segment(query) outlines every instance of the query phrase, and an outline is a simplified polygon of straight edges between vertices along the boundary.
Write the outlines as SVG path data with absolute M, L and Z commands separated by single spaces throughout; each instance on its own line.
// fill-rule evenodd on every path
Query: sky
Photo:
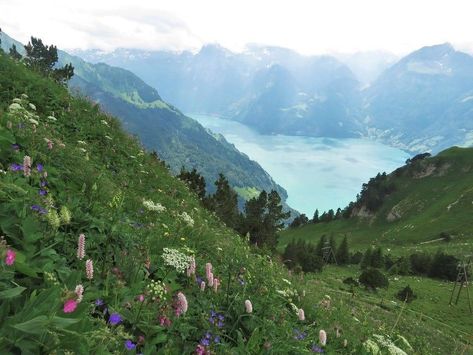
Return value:
M 162 49 L 179 51 L 184 50 L 196 51 L 205 43 L 217 43 L 234 51 L 244 50 L 246 44 L 253 43 L 291 48 L 303 54 L 346 53 L 379 50 L 401 55 L 426 45 L 450 42 L 458 49 L 473 52 L 473 0 L 308 0 L 153 0 L 85 0 L 75 1 L 61 0 L 0 0 L 0 26 L 5 33 L 22 42 L 27 42 L 31 34 L 64 49 L 99 49 L 110 51 L 118 47 L 154 50 Z

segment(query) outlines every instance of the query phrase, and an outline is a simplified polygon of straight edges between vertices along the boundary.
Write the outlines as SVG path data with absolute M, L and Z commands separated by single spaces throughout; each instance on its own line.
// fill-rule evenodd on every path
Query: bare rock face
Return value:
M 401 218 L 402 216 L 402 214 L 400 209 L 397 204 L 396 206 L 394 206 L 388 214 L 386 218 L 388 222 L 392 222 Z

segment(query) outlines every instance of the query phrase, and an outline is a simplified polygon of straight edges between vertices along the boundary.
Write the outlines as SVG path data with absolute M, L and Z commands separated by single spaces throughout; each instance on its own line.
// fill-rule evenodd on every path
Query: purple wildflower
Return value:
M 11 146 L 13 150 L 18 151 L 20 150 L 20 146 L 17 144 L 12 144 Z
M 47 195 L 48 191 L 47 193 L 47 190 L 41 189 L 40 188 L 39 193 L 42 197 L 43 196 Z
M 46 187 L 48 185 L 47 181 L 41 181 L 40 183 L 40 187 Z
M 294 339 L 298 340 L 302 340 L 306 338 L 307 334 L 306 332 L 303 332 L 297 329 L 294 329 L 294 335 L 295 333 Z
M 320 347 L 315 344 L 314 344 L 311 349 L 312 352 L 317 353 L 324 353 L 324 350 Z
M 23 166 L 19 164 L 15 163 L 14 163 L 10 165 L 10 170 L 13 171 L 21 171 L 23 170 Z
M 216 343 L 220 343 L 221 339 L 220 336 L 216 335 L 218 336 L 215 336 L 214 341 Z
M 136 348 L 136 344 L 134 343 L 130 340 L 126 340 L 125 343 L 125 348 L 128 350 L 132 350 Z
M 39 163 L 38 162 L 36 169 L 37 167 L 37 171 L 39 172 L 42 172 L 43 170 L 43 165 Z
M 35 211 L 41 214 L 47 214 L 47 210 L 44 208 L 38 205 L 32 205 L 31 208 L 31 210 Z
M 110 315 L 109 322 L 110 324 L 115 325 L 116 325 L 122 322 L 122 320 L 121 316 L 117 313 L 113 313 Z

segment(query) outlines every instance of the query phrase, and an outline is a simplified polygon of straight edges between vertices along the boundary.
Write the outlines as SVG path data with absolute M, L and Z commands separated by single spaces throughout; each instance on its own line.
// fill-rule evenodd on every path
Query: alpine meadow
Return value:
M 467 0 L 424 2 L 359 0 L 255 2 L 176 1 L 172 2 L 90 1 L 61 3 L 4 0 L 0 4 L 0 354 L 137 354 L 258 355 L 262 354 L 473 355 L 473 49 L 471 6 Z

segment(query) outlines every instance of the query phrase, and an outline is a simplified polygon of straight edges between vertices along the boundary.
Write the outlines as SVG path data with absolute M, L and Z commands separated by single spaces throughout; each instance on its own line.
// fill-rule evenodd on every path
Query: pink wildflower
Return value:
M 214 292 L 217 292 L 218 290 L 219 285 L 220 287 L 220 282 L 218 278 L 214 278 L 213 283 L 213 288 Z
M 64 313 L 70 313 L 74 312 L 77 307 L 77 303 L 76 300 L 70 299 L 64 303 L 63 309 Z
M 208 278 L 208 285 L 209 287 L 213 287 L 214 281 L 214 277 L 212 272 L 210 272 Z
M 195 354 L 198 355 L 207 355 L 208 353 L 206 349 L 202 344 L 198 344 L 195 350 Z
M 94 279 L 93 278 L 94 269 L 93 268 L 93 261 L 90 259 L 89 258 L 86 262 L 86 277 L 90 280 Z
M 140 302 L 144 302 L 145 298 L 146 297 L 142 294 L 139 295 L 135 298 Z
M 171 324 L 172 323 L 170 319 L 165 316 L 160 316 L 159 319 L 160 325 L 164 327 L 169 327 Z
M 196 268 L 196 262 L 194 257 L 191 257 L 190 264 L 189 262 L 189 267 L 187 269 L 187 276 L 189 277 L 195 274 Z
M 301 307 L 298 311 L 298 317 L 300 321 L 304 321 L 305 319 L 305 314 L 303 309 Z
M 47 142 L 48 149 L 51 150 L 53 149 L 53 143 L 52 141 L 48 139 Z
M 24 175 L 25 177 L 29 177 L 31 174 L 31 168 L 32 162 L 30 157 L 29 156 L 25 156 L 23 162 L 23 169 Z
M 203 280 L 200 284 L 200 289 L 202 292 L 205 291 L 206 284 Z
M 77 256 L 79 260 L 82 260 L 85 256 L 85 236 L 84 234 L 80 234 L 78 240 Z
M 245 303 L 246 312 L 248 313 L 252 313 L 253 309 L 252 304 L 250 300 L 246 300 Z
M 75 291 L 75 292 L 77 296 L 77 303 L 80 303 L 82 301 L 83 297 L 84 288 L 83 285 L 80 284 L 76 286 Z
M 14 250 L 8 249 L 6 253 L 5 261 L 6 265 L 11 266 L 15 262 L 16 254 Z
M 185 296 L 182 292 L 179 292 L 177 295 L 177 302 L 176 315 L 179 316 L 186 313 L 188 309 L 188 304 L 187 300 Z
M 212 272 L 212 264 L 210 263 L 206 263 L 205 267 L 206 271 L 206 276 L 208 281 L 210 279 L 210 275 Z
M 326 330 L 320 330 L 319 335 L 319 340 L 321 345 L 324 346 L 326 345 L 327 339 L 327 335 L 325 331 Z

